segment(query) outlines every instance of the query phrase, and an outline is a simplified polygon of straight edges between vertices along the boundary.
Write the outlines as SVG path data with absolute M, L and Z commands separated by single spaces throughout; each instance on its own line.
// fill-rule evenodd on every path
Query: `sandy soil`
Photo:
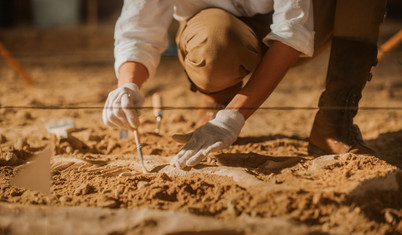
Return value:
M 29 88 L 4 62 L 0 62 L 0 106 L 0 144 L 1 148 L 0 171 L 0 234 L 134 234 L 141 233 L 164 234 L 259 234 L 264 233 L 291 234 L 402 234 L 402 110 L 360 110 L 356 119 L 367 142 L 379 153 L 379 157 L 348 154 L 314 157 L 307 154 L 307 139 L 316 110 L 259 110 L 246 124 L 238 140 L 229 148 L 208 157 L 195 169 L 179 170 L 167 165 L 170 159 L 183 146 L 170 139 L 173 134 L 190 132 L 196 121 L 196 110 L 165 110 L 160 134 L 154 134 L 155 120 L 151 109 L 142 110 L 141 140 L 146 164 L 152 173 L 143 174 L 133 138 L 119 140 L 119 131 L 104 127 L 101 118 L 101 109 L 109 91 L 114 90 L 116 83 L 113 70 L 112 35 L 113 25 L 105 24 L 98 28 L 66 28 L 49 31 L 39 31 L 31 29 L 18 29 L 3 32 L 3 41 L 35 79 L 35 85 Z M 319 95 L 323 88 L 328 52 L 309 63 L 292 69 L 263 107 L 316 107 Z M 387 55 L 374 70 L 374 78 L 367 86 L 360 106 L 368 107 L 402 107 L 402 50 L 401 46 Z M 183 71 L 176 57 L 164 57 L 155 77 L 142 87 L 146 100 L 145 106 L 151 106 L 151 97 L 154 92 L 161 92 L 166 106 L 197 106 L 199 95 L 191 92 Z M 54 145 L 54 155 L 51 160 L 51 194 L 46 194 L 13 185 L 11 181 L 21 167 L 50 144 Z M 67 138 L 59 140 L 45 128 L 48 124 L 67 118 L 74 120 L 75 126 Z M 400 29 L 400 22 L 388 20 L 381 29 L 381 42 Z M 64 106 L 99 107 L 99 109 L 48 109 L 4 108 L 4 106 Z

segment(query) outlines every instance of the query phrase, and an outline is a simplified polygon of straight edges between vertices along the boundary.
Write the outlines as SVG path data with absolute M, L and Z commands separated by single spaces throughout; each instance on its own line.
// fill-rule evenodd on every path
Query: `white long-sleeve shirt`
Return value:
M 271 40 L 279 41 L 301 52 L 303 56 L 313 56 L 314 40 L 312 0 L 125 0 L 121 14 L 116 24 L 115 33 L 115 68 L 117 78 L 118 76 L 118 71 L 122 64 L 129 61 L 134 61 L 142 63 L 148 70 L 150 77 L 153 76 L 159 63 L 161 54 L 168 46 L 167 30 L 173 18 L 179 21 L 186 20 L 202 10 L 211 7 L 223 9 L 238 17 L 243 16 L 250 17 L 256 14 L 265 14 L 273 11 L 273 24 L 266 26 L 271 28 L 271 32 L 263 38 L 263 42 L 268 46 Z

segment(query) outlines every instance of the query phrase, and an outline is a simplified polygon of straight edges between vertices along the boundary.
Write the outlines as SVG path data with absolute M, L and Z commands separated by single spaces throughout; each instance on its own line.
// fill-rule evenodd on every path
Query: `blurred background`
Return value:
M 111 18 L 115 19 L 119 12 L 123 4 L 123 0 L 117 0 L 113 1 L 107 0 L 1 0 L 0 5 L 0 23 L 1 27 L 8 28 L 26 26 L 45 28 L 67 25 L 82 24 L 88 23 L 93 24 L 106 21 Z
M 26 55 L 26 53 L 40 50 L 42 53 L 73 51 L 79 51 L 85 49 L 98 49 L 102 50 L 106 49 L 112 52 L 113 46 L 113 33 L 114 25 L 120 13 L 123 4 L 123 0 L 117 0 L 113 1 L 107 0 L 0 0 L 0 41 L 4 43 L 8 49 L 18 56 Z M 389 0 L 387 18 L 396 19 L 402 19 L 402 1 L 398 0 Z M 165 55 L 176 55 L 173 40 L 178 23 L 174 22 L 169 32 L 171 44 Z
M 100 137 L 94 142 L 110 138 L 118 142 L 118 132 L 106 129 L 102 121 L 102 108 L 109 92 L 117 87 L 114 69 L 113 38 L 115 23 L 120 14 L 124 0 L 0 0 L 0 43 L 15 60 L 31 79 L 31 83 L 12 67 L 3 52 L 0 61 L 0 107 L 0 135 L 7 137 L 9 145 L 20 138 L 27 138 L 33 146 L 41 146 L 45 141 L 46 131 L 44 127 L 49 119 L 73 118 L 79 128 Z M 262 107 L 317 107 L 318 99 L 324 87 L 329 54 L 329 50 L 305 65 L 292 68 L 270 98 L 264 103 Z M 286 138 L 303 142 L 302 149 L 306 149 L 308 137 L 316 110 L 268 110 L 259 110 L 247 123 L 242 132 L 243 136 L 264 136 L 269 139 Z M 151 106 L 151 96 L 158 91 L 164 98 L 164 105 L 177 107 L 190 106 L 199 107 L 199 93 L 190 92 L 188 80 L 175 54 L 174 45 L 170 47 L 163 57 L 154 78 L 147 81 L 141 89 L 146 99 L 144 106 Z M 369 144 L 397 165 L 402 167 L 402 108 L 397 110 L 360 110 L 356 120 Z M 361 107 L 402 107 L 402 46 L 398 46 L 386 54 L 373 70 L 374 78 L 366 87 L 361 103 Z M 164 113 L 164 124 L 161 134 L 166 136 L 176 133 L 185 133 L 191 130 L 195 123 L 197 115 L 195 110 L 169 110 Z M 402 0 L 389 0 L 387 16 L 380 29 L 379 46 L 402 30 Z M 153 110 L 143 110 L 142 115 L 142 131 L 152 133 L 155 127 Z M 23 107 L 37 107 L 35 106 L 70 107 L 82 106 L 80 110 L 60 109 L 49 109 L 39 110 Z M 169 34 L 172 40 L 178 23 L 173 21 Z M 169 149 L 171 142 L 166 138 L 167 144 L 159 149 Z M 104 153 L 109 153 L 113 150 L 107 150 L 95 150 Z M 135 145 L 130 146 L 130 151 L 135 151 Z M 84 107 L 96 107 L 91 109 Z
M 112 51 L 113 47 L 113 34 L 114 24 L 120 13 L 123 4 L 123 0 L 117 0 L 113 1 L 107 0 L 0 0 L 0 41 L 4 43 L 8 49 L 17 54 L 16 56 L 26 55 L 27 52 L 40 50 L 44 53 L 69 51 L 73 50 L 77 51 L 88 48 L 95 49 L 106 49 Z M 402 0 L 389 0 L 387 17 L 393 19 L 402 19 Z M 171 38 L 171 45 L 164 55 L 175 55 L 173 39 L 177 25 L 175 22 L 170 30 L 169 34 Z
M 16 58 L 27 68 L 37 63 L 47 64 L 55 62 L 58 63 L 74 63 L 83 65 L 105 63 L 109 64 L 111 69 L 113 69 L 113 33 L 115 23 L 120 14 L 123 3 L 123 0 L 110 1 L 111 0 L 0 0 L 0 41 L 9 52 Z M 176 55 L 175 47 L 172 39 L 174 36 L 177 23 L 171 26 L 170 34 L 171 36 L 171 45 L 164 55 Z M 61 55 L 63 56 L 63 60 L 54 58 Z M 4 63 L 0 61 L 0 68 L 4 67 Z M 43 61 L 44 57 L 48 57 L 46 61 Z
M 8 28 L 25 26 L 45 28 L 57 26 L 79 24 L 97 24 L 97 23 L 115 19 L 118 15 L 123 4 L 123 0 L 116 0 L 112 1 L 108 0 L 0 0 L 0 26 L 3 28 Z M 388 0 L 388 17 L 402 17 L 402 1 L 398 0 Z

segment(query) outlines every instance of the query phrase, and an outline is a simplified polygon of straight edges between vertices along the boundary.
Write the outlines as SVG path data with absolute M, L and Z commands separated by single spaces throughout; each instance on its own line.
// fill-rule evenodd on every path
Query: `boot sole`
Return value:
M 308 150 L 308 154 L 314 156 L 318 156 L 336 154 L 344 154 L 342 153 L 335 153 L 327 152 L 316 146 L 310 142 L 309 141 Z M 355 152 L 349 151 L 344 153 L 350 153 L 362 155 L 369 156 L 378 156 L 378 154 L 373 150 L 369 151 L 371 152 Z M 369 148 L 365 146 L 367 149 L 371 149 Z
M 321 149 L 310 142 L 309 141 L 308 149 L 308 153 L 309 155 L 318 156 L 327 155 L 332 153 L 329 153 Z

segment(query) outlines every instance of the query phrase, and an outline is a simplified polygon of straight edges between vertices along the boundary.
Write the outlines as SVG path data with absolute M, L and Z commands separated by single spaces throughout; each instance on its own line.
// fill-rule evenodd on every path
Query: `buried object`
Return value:
M 12 182 L 17 186 L 25 187 L 34 190 L 39 191 L 46 194 L 50 193 L 51 178 L 50 165 L 50 160 L 52 155 L 53 147 L 50 145 L 43 151 L 36 156 L 34 158 L 32 161 L 26 164 L 19 167 L 20 169 L 15 177 Z

